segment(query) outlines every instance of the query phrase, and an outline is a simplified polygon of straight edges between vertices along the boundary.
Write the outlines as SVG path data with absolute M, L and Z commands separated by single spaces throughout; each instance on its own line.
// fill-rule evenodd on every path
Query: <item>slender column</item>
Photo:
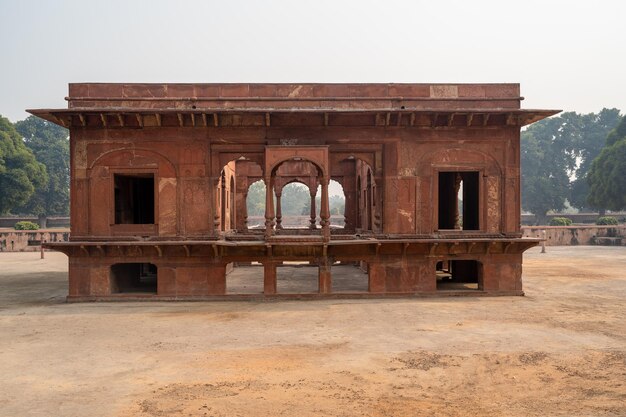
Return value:
M 266 189 L 266 200 L 265 223 L 265 238 L 267 239 L 271 237 L 273 233 L 274 221 L 274 213 L 273 190 L 273 185 L 271 177 L 265 177 Z
M 247 231 L 247 206 L 248 182 L 248 178 L 245 174 L 240 176 L 237 176 L 236 187 L 235 201 L 236 223 L 236 229 L 239 231 Z
M 282 217 L 281 198 L 282 192 L 277 191 L 276 194 L 276 229 L 282 229 Z
M 451 200 L 454 201 L 454 229 L 458 230 L 462 228 L 460 221 L 459 205 L 458 196 L 462 180 L 462 177 L 460 173 L 456 173 L 455 177 L 454 190 L 454 198 Z
M 219 177 L 211 177 L 209 181 L 210 190 L 212 195 L 211 214 L 212 217 L 213 233 L 214 236 L 218 236 L 220 227 L 220 208 L 219 204 L 220 196 Z
M 225 232 L 226 228 L 226 217 L 227 219 L 226 203 L 228 196 L 227 197 L 226 181 L 226 177 L 225 172 L 222 172 L 221 180 L 220 195 L 220 206 L 221 216 L 220 229 Z
M 311 199 L 310 210 L 310 224 L 309 228 L 313 230 L 317 229 L 316 228 L 316 201 L 315 197 L 316 197 L 315 193 L 311 191 L 310 194 Z
M 247 231 L 248 229 L 248 221 L 247 202 L 247 198 L 248 194 L 247 192 L 243 194 L 243 202 L 241 210 L 242 212 L 242 222 L 243 230 Z
M 322 193 L 321 198 L 320 219 L 320 223 L 322 227 L 322 235 L 325 241 L 330 240 L 330 222 L 329 199 L 328 192 L 329 178 L 322 178 Z
M 381 218 L 382 220 L 382 190 L 383 178 L 375 178 L 374 183 L 375 184 L 374 191 L 374 201 L 375 207 L 373 208 L 374 224 L 374 231 L 379 233 L 383 232 L 382 229 Z
M 355 184 L 354 177 L 344 177 L 343 182 L 343 187 L 345 199 L 344 219 L 345 225 L 345 230 L 354 230 L 356 225 L 355 222 L 356 216 L 355 199 L 356 201 Z

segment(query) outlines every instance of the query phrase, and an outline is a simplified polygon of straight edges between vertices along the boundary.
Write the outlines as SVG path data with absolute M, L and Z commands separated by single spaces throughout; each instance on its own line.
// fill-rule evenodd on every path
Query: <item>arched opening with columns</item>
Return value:
M 219 184 L 218 182 L 219 208 L 220 215 L 219 218 L 219 230 L 222 232 L 226 232 L 235 229 L 235 225 L 234 212 L 231 206 L 234 205 L 234 198 L 236 191 L 234 187 L 234 183 L 236 174 L 236 161 L 232 161 L 224 166 L 220 174 Z
M 281 190 L 276 189 L 276 202 L 278 208 L 280 199 L 280 218 L 277 211 L 277 231 L 280 230 L 287 232 L 297 229 L 302 230 L 308 230 L 316 228 L 316 220 L 319 214 L 319 200 L 316 194 L 315 212 L 311 214 L 311 196 L 312 192 L 311 188 L 299 180 L 296 179 L 283 186 Z
M 266 151 L 265 180 L 267 187 L 266 191 L 265 238 L 269 239 L 276 234 L 275 228 L 282 220 L 282 211 L 279 197 L 274 205 L 274 195 L 280 197 L 283 187 L 287 184 L 296 180 L 305 184 L 309 187 L 311 201 L 309 234 L 318 234 L 315 204 L 316 185 L 321 185 L 320 214 L 320 233 L 324 241 L 330 240 L 330 221 L 328 189 L 330 179 L 328 169 L 328 147 L 277 147 L 267 146 Z
M 358 232 L 373 232 L 380 229 L 380 213 L 377 208 L 381 203 L 378 196 L 379 196 L 372 168 L 364 161 L 357 160 L 356 163 L 355 211 L 355 230 Z
M 334 152 L 330 154 L 331 166 L 331 179 L 338 182 L 341 186 L 343 193 L 345 205 L 344 212 L 344 228 L 340 233 L 358 233 L 379 232 L 382 228 L 381 218 L 382 214 L 382 173 L 380 169 L 376 171 L 374 166 L 381 166 L 375 162 L 380 156 L 373 151 L 343 152 Z M 370 186 L 368 191 L 367 187 L 368 177 Z
M 263 179 L 262 168 L 258 160 L 241 155 L 233 159 L 228 160 L 233 155 L 227 154 L 219 158 L 220 163 L 225 162 L 214 181 L 214 210 L 213 214 L 214 230 L 220 233 L 241 233 L 248 230 L 248 207 L 247 202 L 250 185 Z
M 277 231 L 284 230 L 283 219 L 283 193 L 286 192 L 288 197 L 295 193 L 299 194 L 303 204 L 309 207 L 308 213 L 301 213 L 299 214 L 309 215 L 308 225 L 306 221 L 301 227 L 311 230 L 316 230 L 316 214 L 317 212 L 315 198 L 317 189 L 320 182 L 320 170 L 318 166 L 312 162 L 299 157 L 279 162 L 271 172 L 274 190 L 275 202 L 275 218 Z

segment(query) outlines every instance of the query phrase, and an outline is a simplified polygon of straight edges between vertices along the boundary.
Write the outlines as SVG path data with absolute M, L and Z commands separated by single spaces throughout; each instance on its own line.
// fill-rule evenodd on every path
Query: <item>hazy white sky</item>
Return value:
M 0 113 L 13 121 L 26 117 L 25 108 L 66 107 L 67 83 L 92 81 L 107 82 L 520 82 L 525 108 L 552 108 L 594 113 L 604 107 L 617 107 L 626 113 L 625 1 L 530 0 L 520 1 L 419 0 L 411 1 L 196 1 L 134 0 L 69 1 L 0 0 Z

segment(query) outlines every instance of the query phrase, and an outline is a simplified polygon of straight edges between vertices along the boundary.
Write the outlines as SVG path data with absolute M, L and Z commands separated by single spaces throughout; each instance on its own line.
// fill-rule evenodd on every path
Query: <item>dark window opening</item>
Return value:
M 154 196 L 154 174 L 132 175 L 125 175 L 115 174 L 114 178 L 115 188 L 115 224 L 154 224 L 155 199 Z
M 436 268 L 437 290 L 478 290 L 482 289 L 482 263 L 472 260 L 445 260 L 436 263 Z
M 111 293 L 157 293 L 157 268 L 154 264 L 148 263 L 127 263 L 123 264 L 116 264 L 111 267 Z
M 443 230 L 479 230 L 479 172 L 439 172 L 439 181 L 438 216 L 439 222 L 438 229 Z

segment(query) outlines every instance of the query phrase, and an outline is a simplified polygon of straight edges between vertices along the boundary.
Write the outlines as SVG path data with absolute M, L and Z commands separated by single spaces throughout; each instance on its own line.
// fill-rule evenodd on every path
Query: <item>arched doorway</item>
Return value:
M 297 179 L 307 185 L 313 191 L 312 183 L 321 185 L 322 191 L 320 206 L 320 223 L 323 240 L 330 241 L 330 215 L 328 205 L 328 186 L 330 179 L 328 172 L 328 147 L 280 147 L 266 146 L 265 151 L 265 171 L 267 188 L 266 195 L 265 228 L 265 236 L 267 240 L 273 235 L 277 217 L 281 216 L 281 207 L 274 207 L 273 197 L 276 189 L 280 191 L 285 184 Z M 315 194 L 311 192 L 311 213 L 314 214 Z M 312 234 L 318 229 L 312 229 Z M 305 177 L 301 174 L 306 171 Z
M 311 229 L 311 191 L 309 187 L 298 179 L 288 183 L 280 189 L 276 188 L 276 199 L 277 215 L 276 219 L 277 223 L 277 229 Z M 319 208 L 315 215 L 319 215 Z M 315 206 L 320 207 L 317 203 Z
M 247 201 L 248 194 L 251 184 L 263 178 L 262 167 L 257 162 L 242 156 L 229 160 L 225 156 L 221 158 L 225 162 L 221 169 L 215 183 L 215 204 L 214 219 L 215 229 L 223 233 L 231 231 L 243 232 L 247 230 L 247 222 L 248 218 Z
M 265 201 L 266 187 L 264 179 L 259 179 L 249 185 L 246 194 L 245 205 L 246 203 L 246 213 L 245 226 L 247 230 L 264 229 Z

